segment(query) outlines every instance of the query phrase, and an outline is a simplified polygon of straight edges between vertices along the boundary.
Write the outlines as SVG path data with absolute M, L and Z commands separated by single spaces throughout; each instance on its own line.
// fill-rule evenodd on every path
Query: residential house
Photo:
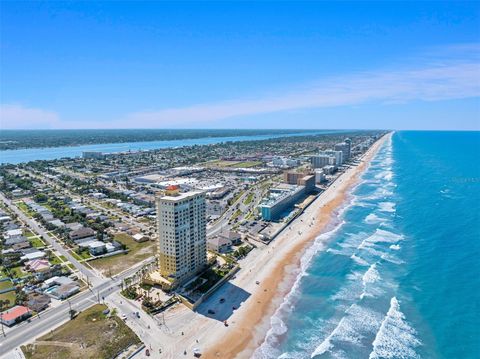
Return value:
M 148 237 L 141 233 L 137 233 L 132 236 L 132 238 L 137 242 L 144 242 L 149 240 L 149 237 Z
M 24 306 L 14 306 L 14 307 L 0 313 L 0 322 L 8 326 L 11 326 L 31 316 L 31 312 L 30 309 Z
M 47 295 L 39 293 L 34 292 L 28 295 L 27 307 L 33 311 L 37 312 L 37 313 L 48 308 L 49 305 L 51 301 L 51 298 Z
M 218 253 L 225 253 L 231 251 L 231 247 L 232 243 L 229 239 L 222 236 L 213 236 L 215 237 L 208 238 L 207 241 L 207 249 Z
M 85 227 L 84 227 L 79 228 L 79 229 L 71 231 L 69 234 L 70 239 L 75 240 L 73 241 L 80 239 L 89 237 L 94 235 L 95 233 L 91 228 Z

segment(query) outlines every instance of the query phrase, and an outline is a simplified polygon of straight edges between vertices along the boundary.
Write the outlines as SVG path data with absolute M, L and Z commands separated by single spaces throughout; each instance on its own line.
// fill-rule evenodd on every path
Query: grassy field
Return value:
M 216 160 L 214 161 L 210 161 L 203 164 L 204 166 L 209 167 L 230 167 L 240 162 L 238 161 L 232 161 L 220 160 Z
M 230 167 L 241 168 L 247 168 L 259 166 L 263 163 L 259 161 L 242 161 L 244 162 L 239 162 L 232 165 L 230 165 Z
M 9 280 L 5 280 L 7 281 L 1 281 L 0 284 L 0 290 L 4 290 L 5 289 L 14 287 L 13 283 Z
M 4 309 L 7 309 L 13 307 L 15 304 L 16 295 L 15 291 L 11 291 L 4 293 L 0 294 L 0 299 L 1 301 L 5 301 L 8 300 L 9 302 L 9 304 L 4 306 Z
M 204 166 L 209 167 L 217 167 L 224 168 L 228 167 L 237 168 L 245 168 L 254 167 L 262 164 L 262 162 L 258 161 L 235 161 L 221 160 L 218 160 L 214 161 L 210 161 L 203 164 Z
M 89 264 L 107 275 L 113 275 L 119 273 L 137 263 L 155 254 L 155 243 L 150 241 L 139 243 L 134 241 L 130 235 L 123 233 L 115 234 L 115 240 L 126 245 L 129 250 L 129 252 L 125 254 L 121 254 L 109 257 L 102 258 L 90 261 Z
M 101 312 L 107 308 L 105 305 L 94 305 L 94 306 L 82 312 L 74 319 L 70 321 L 46 335 L 37 339 L 35 343 L 20 347 L 27 359 L 67 359 L 72 358 L 76 359 L 83 358 L 108 359 L 113 358 L 120 352 L 131 346 L 140 344 L 139 338 L 124 324 L 122 320 L 115 315 L 109 318 Z

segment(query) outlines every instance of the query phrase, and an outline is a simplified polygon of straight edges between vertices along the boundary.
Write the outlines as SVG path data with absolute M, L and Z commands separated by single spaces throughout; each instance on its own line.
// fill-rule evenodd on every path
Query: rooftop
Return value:
M 24 315 L 29 313 L 30 311 L 27 307 L 23 306 L 16 306 L 1 313 L 0 312 L 0 316 L 1 320 L 5 321 L 9 321 L 14 320 L 23 316 Z

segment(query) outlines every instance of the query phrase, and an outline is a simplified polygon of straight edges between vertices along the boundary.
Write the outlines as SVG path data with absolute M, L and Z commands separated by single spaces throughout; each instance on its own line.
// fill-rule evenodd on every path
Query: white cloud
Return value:
M 57 128 L 62 125 L 59 116 L 54 112 L 36 108 L 31 108 L 16 104 L 2 104 L 0 107 L 0 129 L 25 129 L 48 128 Z
M 266 96 L 255 99 L 234 100 L 207 104 L 200 104 L 179 108 L 169 108 L 156 111 L 147 111 L 137 112 L 129 115 L 127 121 L 122 121 L 124 126 L 131 127 L 174 127 L 202 123 L 206 124 L 228 118 L 303 109 L 358 105 L 366 103 L 375 102 L 386 104 L 393 103 L 406 103 L 412 101 L 440 101 L 476 97 L 480 96 L 480 63 L 463 63 L 443 64 L 420 68 L 395 71 L 364 72 L 347 76 L 335 77 L 302 88 L 295 91 Z
M 207 126 L 229 118 L 246 118 L 250 116 L 287 111 L 315 109 L 330 107 L 353 106 L 371 103 L 376 103 L 385 105 L 423 101 L 429 102 L 480 97 L 480 44 L 465 44 L 463 45 L 451 45 L 436 49 L 416 59 L 409 58 L 408 62 L 417 65 L 400 69 L 385 69 L 361 72 L 328 78 L 287 91 L 272 93 L 255 97 L 191 105 L 191 106 L 134 112 L 114 121 L 66 121 L 54 112 L 17 105 L 0 105 L 0 128 L 170 128 Z

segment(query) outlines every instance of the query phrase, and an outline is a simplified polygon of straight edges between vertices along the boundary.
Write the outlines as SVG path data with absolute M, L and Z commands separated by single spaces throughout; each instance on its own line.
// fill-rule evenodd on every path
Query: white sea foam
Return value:
M 369 263 L 365 260 L 358 256 L 354 254 L 352 254 L 350 258 L 354 260 L 357 264 L 364 266 L 369 266 Z
M 330 248 L 325 251 L 327 252 L 335 255 L 350 256 L 350 254 L 343 251 L 331 248 Z
M 338 323 L 328 336 L 324 338 L 311 354 L 311 358 L 315 357 L 334 350 L 336 342 L 346 343 L 353 345 L 361 346 L 361 340 L 369 333 L 374 333 L 378 328 L 381 317 L 378 313 L 372 310 L 356 304 L 352 304 Z
M 391 181 L 393 177 L 393 172 L 389 169 L 388 169 L 381 172 L 374 176 L 374 178 L 378 179 L 382 179 L 387 181 Z
M 383 212 L 388 212 L 392 213 L 396 212 L 395 206 L 396 206 L 394 202 L 381 202 L 377 205 L 379 206 L 379 210 Z
M 372 284 L 380 280 L 380 275 L 377 269 L 377 264 L 374 262 L 362 276 L 362 282 L 363 290 L 360 296 L 360 300 L 367 296 L 372 297 L 376 296 L 382 293 L 382 289 L 378 287 L 374 287 L 370 286 Z
M 419 358 L 419 356 L 414 349 L 422 343 L 416 338 L 416 332 L 407 322 L 404 315 L 400 310 L 400 306 L 396 297 L 392 297 L 390 303 L 390 307 L 378 331 L 372 344 L 373 346 L 373 351 L 369 354 L 369 359 L 384 358 Z
M 400 245 L 394 244 L 389 247 L 389 248 L 393 250 L 398 250 L 402 247 L 398 246 Z
M 376 215 L 377 214 L 371 213 L 364 219 L 365 223 L 370 224 L 379 223 L 383 221 L 383 219 Z
M 383 229 L 377 228 L 375 232 L 370 236 L 364 239 L 359 245 L 358 249 L 363 249 L 368 247 L 372 247 L 374 245 L 378 243 L 392 243 L 394 244 L 403 239 L 403 235 L 397 234 Z
M 370 283 L 373 283 L 379 280 L 381 278 L 380 277 L 379 273 L 376 267 L 376 263 L 373 263 L 365 273 L 362 278 L 362 281 L 364 285 L 366 285 Z
M 342 221 L 335 228 L 328 232 L 322 234 L 317 237 L 314 242 L 306 251 L 301 259 L 300 272 L 295 281 L 290 291 L 285 298 L 280 306 L 271 318 L 270 322 L 271 326 L 267 333 L 264 341 L 252 355 L 252 359 L 258 359 L 277 358 L 280 354 L 274 347 L 277 342 L 278 336 L 284 334 L 288 329 L 282 319 L 285 314 L 291 311 L 293 299 L 298 290 L 301 280 L 306 274 L 308 268 L 315 254 L 324 249 L 325 241 L 332 237 L 346 222 Z

